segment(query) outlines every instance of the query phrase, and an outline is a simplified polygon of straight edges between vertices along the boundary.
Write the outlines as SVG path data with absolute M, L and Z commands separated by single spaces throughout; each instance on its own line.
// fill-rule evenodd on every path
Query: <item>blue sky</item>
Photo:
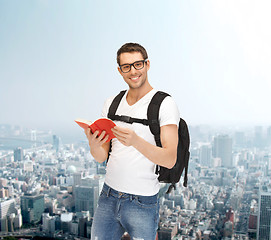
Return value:
M 271 100 L 271 28 L 270 1 L 212 0 L 197 1 L 193 0 L 150 0 L 146 1 L 140 0 L 133 2 L 121 0 L 57 1 L 0 0 L 0 124 L 8 123 L 38 129 L 51 129 L 57 133 L 68 131 L 72 133 L 80 131 L 73 121 L 77 117 L 94 120 L 100 116 L 102 106 L 106 98 L 116 94 L 127 87 L 117 70 L 116 53 L 119 47 L 126 42 L 138 42 L 147 49 L 151 65 L 149 73 L 149 80 L 153 87 L 169 92 L 178 104 L 181 115 L 190 125 L 205 124 L 232 125 L 250 125 L 271 124 L 270 104 Z

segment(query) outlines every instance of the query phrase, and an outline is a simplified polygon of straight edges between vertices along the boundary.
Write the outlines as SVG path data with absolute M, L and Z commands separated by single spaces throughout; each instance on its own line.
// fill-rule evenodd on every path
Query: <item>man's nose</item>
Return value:
M 137 71 L 133 65 L 131 66 L 131 70 L 130 70 L 132 74 L 135 73 L 137 72 L 135 71 Z

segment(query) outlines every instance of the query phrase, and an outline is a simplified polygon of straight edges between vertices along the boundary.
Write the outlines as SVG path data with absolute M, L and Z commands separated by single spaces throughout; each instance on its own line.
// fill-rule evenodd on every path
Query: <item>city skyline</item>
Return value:
M 188 170 L 188 186 L 183 188 L 183 178 L 177 185 L 176 189 L 169 194 L 164 194 L 168 187 L 162 183 L 160 190 L 160 202 L 158 239 L 163 240 L 167 239 L 178 240 L 189 237 L 197 238 L 202 237 L 212 240 L 229 238 L 234 239 L 260 239 L 270 231 L 270 216 L 268 215 L 271 192 L 270 176 L 271 172 L 271 157 L 270 153 L 271 135 L 271 126 L 266 129 L 257 126 L 253 131 L 232 131 L 222 135 L 214 129 L 196 127 L 191 129 L 191 137 L 190 158 Z M 12 148 L 0 149 L 0 212 L 1 218 L 0 235 L 19 236 L 26 235 L 55 237 L 73 239 L 84 239 L 90 236 L 92 218 L 97 205 L 98 195 L 102 188 L 106 171 L 105 165 L 97 163 L 90 154 L 88 143 L 83 141 L 66 144 L 61 144 L 57 136 L 51 135 L 51 143 L 42 144 L 33 142 L 31 148 Z M 33 139 L 39 140 L 41 132 L 16 132 L 17 137 L 28 135 Z M 0 135 L 5 134 L 12 136 L 14 129 L 8 128 L 4 131 L 1 127 Z
M 100 117 L 101 109 L 106 98 L 116 94 L 127 87 L 117 70 L 116 51 L 124 42 L 139 42 L 147 49 L 151 64 L 149 79 L 153 87 L 170 93 L 177 103 L 182 117 L 191 125 L 201 124 L 240 125 L 267 125 L 271 123 L 271 116 L 268 112 L 270 99 L 271 79 L 270 65 L 271 49 L 269 44 L 271 35 L 269 25 L 271 18 L 269 11 L 271 3 L 267 1 L 256 2 L 250 1 L 191 1 L 187 2 L 174 0 L 170 2 L 158 1 L 138 2 L 133 5 L 132 11 L 125 1 L 109 2 L 87 1 L 83 2 L 63 1 L 53 2 L 40 0 L 34 2 L 16 1 L 0 1 L 1 30 L 0 47 L 0 79 L 1 83 L 0 94 L 0 124 L 20 125 L 35 129 L 53 130 L 58 135 L 62 133 L 81 134 L 80 130 L 73 120 L 79 117 L 94 120 Z

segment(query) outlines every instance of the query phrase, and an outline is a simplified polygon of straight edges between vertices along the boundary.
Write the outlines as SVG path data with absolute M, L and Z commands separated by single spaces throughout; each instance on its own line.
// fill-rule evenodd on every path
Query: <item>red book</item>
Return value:
M 114 122 L 112 120 L 105 118 L 100 118 L 94 122 L 88 121 L 90 120 L 80 119 L 76 119 L 75 121 L 78 125 L 84 129 L 90 128 L 92 133 L 93 133 L 98 130 L 99 132 L 98 136 L 99 135 L 103 132 L 101 131 L 106 131 L 106 134 L 110 136 L 109 137 L 107 141 L 108 143 L 112 138 L 116 138 L 115 137 L 112 131 L 110 130 L 116 126 Z

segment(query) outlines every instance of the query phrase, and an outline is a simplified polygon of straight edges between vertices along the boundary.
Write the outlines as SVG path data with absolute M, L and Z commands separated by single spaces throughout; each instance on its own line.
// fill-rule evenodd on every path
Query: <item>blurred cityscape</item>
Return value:
M 190 149 L 191 155 L 188 174 L 188 188 L 182 186 L 182 178 L 175 191 L 165 195 L 168 186 L 161 183 L 160 200 L 160 220 L 157 240 L 163 240 L 172 239 L 176 240 L 217 239 L 244 239 L 271 240 L 271 126 L 259 126 L 243 128 L 217 128 L 209 126 L 190 126 L 191 145 Z M 0 238 L 13 237 L 8 239 L 31 239 L 35 236 L 50 239 L 89 239 L 90 235 L 93 215 L 95 211 L 100 191 L 103 185 L 106 166 L 95 161 L 90 154 L 88 144 L 85 139 L 67 144 L 63 144 L 60 136 L 56 136 L 52 132 L 48 132 L 1 124 L 0 129 Z M 126 233 L 121 239 L 130 239 Z

